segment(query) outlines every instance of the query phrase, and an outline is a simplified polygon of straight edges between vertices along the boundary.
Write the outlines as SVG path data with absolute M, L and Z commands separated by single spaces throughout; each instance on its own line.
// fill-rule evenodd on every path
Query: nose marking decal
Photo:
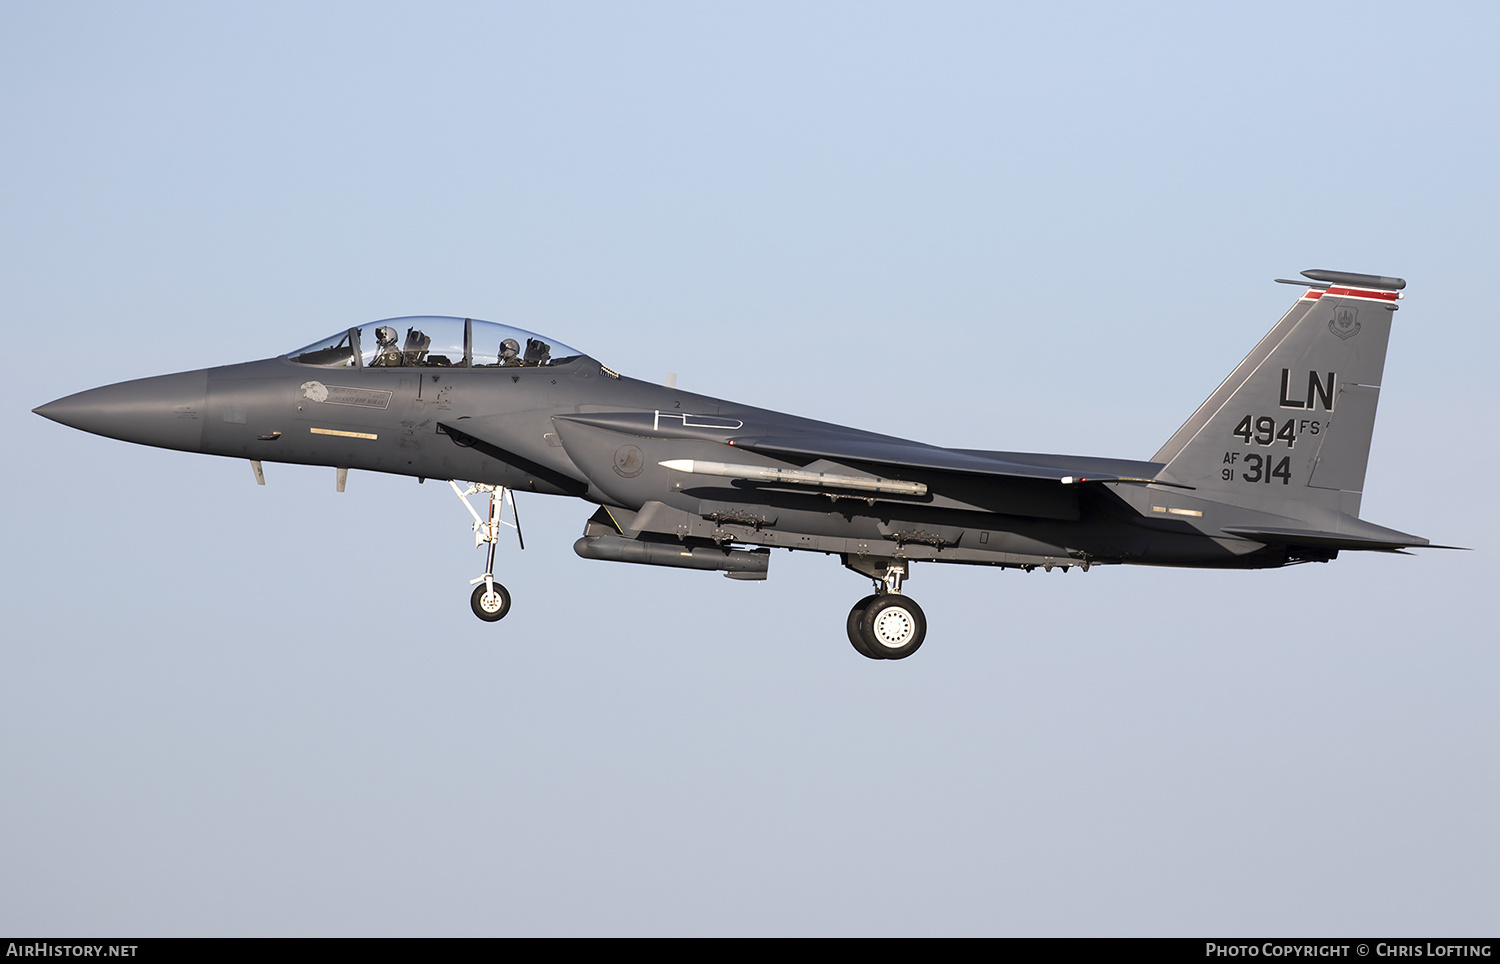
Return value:
M 318 381 L 307 381 L 300 386 L 302 397 L 313 402 L 360 407 L 384 410 L 388 409 L 393 398 L 393 392 L 384 390 L 341 386 L 330 386 Z

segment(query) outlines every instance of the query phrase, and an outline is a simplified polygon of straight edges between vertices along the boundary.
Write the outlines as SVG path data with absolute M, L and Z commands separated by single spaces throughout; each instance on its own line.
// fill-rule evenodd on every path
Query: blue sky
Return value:
M 1041 5 L 963 4 L 100 4 L 52 3 L 1 8 L 0 298 L 17 361 L 0 390 L 7 437 L 0 721 L 0 931 L 62 934 L 1469 934 L 1495 931 L 1497 911 L 1494 501 L 1480 488 L 1499 466 L 1490 439 L 1497 214 L 1495 11 L 1480 4 Z M 1119 568 L 1045 575 L 919 566 L 908 587 L 932 623 L 918 658 L 874 664 L 852 653 L 841 623 L 866 584 L 828 558 L 775 553 L 767 583 L 585 561 L 570 550 L 590 510 L 583 503 L 523 497 L 528 549 L 501 552 L 515 611 L 494 627 L 467 613 L 467 580 L 484 565 L 447 487 L 357 473 L 337 496 L 332 471 L 267 464 L 265 489 L 242 463 L 131 446 L 65 429 L 29 413 L 40 402 L 112 381 L 275 355 L 355 323 L 417 312 L 480 317 L 550 334 L 625 373 L 741 401 L 946 445 L 1149 458 L 1296 296 L 1270 280 L 1313 267 L 1402 275 L 1411 282 L 1392 337 L 1362 512 L 1365 519 L 1477 551 L 1364 556 L 1271 572 L 1227 573 Z

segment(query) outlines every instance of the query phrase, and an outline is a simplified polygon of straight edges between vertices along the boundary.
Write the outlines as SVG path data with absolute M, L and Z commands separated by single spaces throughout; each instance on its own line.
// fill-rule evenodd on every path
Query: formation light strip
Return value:
M 312 434 L 372 440 L 378 439 L 378 435 L 374 433 L 365 433 L 330 429 L 313 427 L 309 429 Z

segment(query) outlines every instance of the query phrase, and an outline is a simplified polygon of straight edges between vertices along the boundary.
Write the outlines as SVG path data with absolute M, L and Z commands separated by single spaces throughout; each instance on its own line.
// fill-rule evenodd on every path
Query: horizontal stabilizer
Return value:
M 1357 524 L 1355 532 L 1335 532 L 1273 527 L 1254 528 L 1248 527 L 1224 527 L 1223 532 L 1270 544 L 1295 545 L 1323 548 L 1357 550 L 1386 551 L 1417 547 L 1431 547 L 1429 540 L 1353 519 Z

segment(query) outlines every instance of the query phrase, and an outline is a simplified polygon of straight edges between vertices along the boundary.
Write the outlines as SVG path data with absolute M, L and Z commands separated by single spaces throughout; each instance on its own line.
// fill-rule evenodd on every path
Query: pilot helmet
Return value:
M 516 357 L 520 351 L 520 347 L 518 341 L 512 338 L 505 338 L 500 344 L 500 355 L 505 358 Z
M 388 326 L 382 326 L 376 329 L 376 336 L 377 342 L 380 347 L 389 347 L 394 345 L 397 339 L 397 333 L 395 329 Z

